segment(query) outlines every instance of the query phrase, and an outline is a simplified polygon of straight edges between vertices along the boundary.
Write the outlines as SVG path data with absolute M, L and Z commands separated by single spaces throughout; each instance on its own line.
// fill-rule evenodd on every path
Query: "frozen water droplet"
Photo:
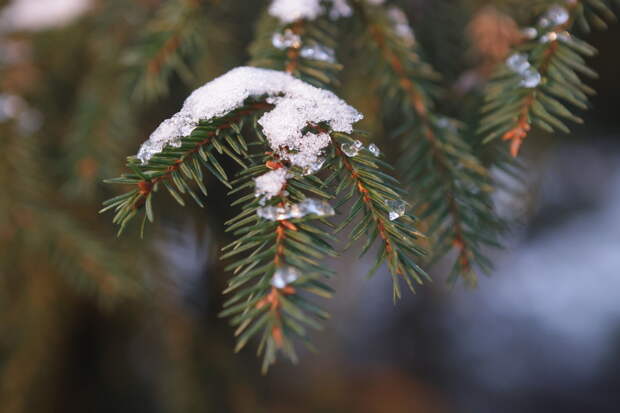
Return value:
M 368 145 L 368 149 L 375 157 L 379 157 L 381 153 L 381 152 L 377 145 L 373 144 Z
M 314 215 L 318 217 L 333 216 L 335 212 L 332 206 L 328 202 L 312 198 L 308 198 L 298 204 L 290 204 L 283 206 L 272 206 L 262 207 L 257 209 L 257 215 L 262 218 L 273 221 L 301 218 L 308 215 Z
M 558 34 L 555 32 L 549 32 L 542 36 L 539 41 L 541 42 L 539 43 L 547 43 L 555 41 L 558 39 Z
M 436 121 L 436 125 L 440 128 L 444 129 L 451 132 L 456 132 L 458 128 L 456 122 L 446 117 L 439 117 Z
M 299 207 L 303 216 L 308 215 L 315 215 L 319 217 L 330 216 L 334 216 L 335 212 L 333 208 L 327 201 L 311 198 L 307 198 L 299 204 Z
M 530 64 L 528 60 L 527 55 L 520 53 L 514 53 L 507 58 L 506 62 L 506 66 L 511 70 L 517 73 L 522 74 L 528 69 L 530 68 Z
M 290 29 L 286 29 L 283 33 L 275 33 L 272 37 L 272 45 L 278 49 L 297 48 L 301 47 L 301 40 L 300 36 L 296 34 Z
M 566 43 L 570 43 L 573 39 L 570 33 L 565 31 L 564 32 L 558 33 L 557 36 L 558 40 L 559 40 Z
M 564 7 L 559 5 L 552 5 L 545 14 L 543 18 L 548 21 L 547 25 L 558 26 L 562 25 L 568 22 L 570 18 L 570 14 L 568 10 Z
M 533 88 L 537 87 L 540 83 L 542 79 L 541 75 L 535 68 L 529 68 L 523 73 L 523 77 L 520 84 L 526 88 Z
M 290 266 L 284 266 L 278 268 L 275 272 L 273 276 L 271 281 L 271 285 L 279 289 L 285 288 L 288 285 L 293 283 L 298 280 L 301 276 L 300 272 L 297 268 Z
M 535 39 L 538 35 L 538 31 L 536 28 L 532 27 L 527 27 L 529 28 L 525 28 L 521 31 L 524 37 L 528 39 Z
M 326 158 L 322 157 L 318 157 L 315 161 L 305 168 L 304 167 L 303 174 L 306 175 L 311 175 L 316 173 L 321 170 L 326 161 Z
M 396 200 L 385 200 L 385 203 L 388 209 L 389 215 L 389 220 L 393 221 L 401 217 L 405 214 L 407 203 L 402 200 L 398 199 Z
M 318 44 L 314 44 L 309 46 L 305 46 L 301 49 L 300 53 L 303 58 L 334 63 L 335 61 L 335 54 L 334 50 L 328 47 Z
M 363 147 L 362 141 L 356 140 L 351 143 L 346 143 L 341 145 L 341 149 L 348 157 L 352 157 L 356 156 Z

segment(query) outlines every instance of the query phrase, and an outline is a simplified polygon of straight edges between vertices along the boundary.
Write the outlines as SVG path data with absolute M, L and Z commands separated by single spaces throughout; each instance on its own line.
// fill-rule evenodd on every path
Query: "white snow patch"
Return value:
M 320 0 L 273 0 L 269 8 L 269 14 L 277 18 L 283 23 L 288 24 L 300 19 L 313 20 L 322 15 L 328 13 L 330 18 L 334 20 L 344 17 L 348 17 L 352 15 L 352 10 L 347 1 L 348 0 L 330 0 L 323 2 Z M 325 6 L 322 3 L 330 4 Z
M 320 156 L 321 150 L 329 143 L 328 136 L 301 133 L 303 129 L 310 124 L 326 123 L 332 131 L 351 133 L 354 123 L 362 119 L 362 115 L 331 92 L 308 84 L 284 72 L 250 67 L 240 67 L 234 69 L 194 91 L 185 102 L 180 112 L 162 123 L 141 147 L 137 157 L 146 163 L 154 154 L 161 152 L 166 145 L 180 146 L 181 138 L 189 135 L 199 122 L 223 116 L 242 105 L 250 97 L 268 97 L 268 102 L 273 104 L 274 108 L 262 116 L 258 121 L 271 147 L 277 155 L 304 169 Z
M 286 183 L 288 176 L 288 168 L 280 168 L 268 172 L 256 178 L 255 179 L 255 192 L 256 196 L 266 200 L 278 195 L 282 190 Z
M 67 24 L 86 13 L 93 5 L 93 0 L 14 0 L 0 12 L 0 27 L 2 31 L 14 31 L 25 30 L 30 31 L 43 30 L 57 27 L 61 27 Z

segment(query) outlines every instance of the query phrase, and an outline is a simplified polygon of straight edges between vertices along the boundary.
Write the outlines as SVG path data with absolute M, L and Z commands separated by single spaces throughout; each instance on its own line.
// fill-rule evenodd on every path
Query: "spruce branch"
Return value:
M 241 350 L 253 336 L 260 336 L 258 354 L 263 356 L 263 373 L 276 361 L 277 350 L 281 350 L 294 362 L 297 358 L 293 340 L 299 339 L 312 349 L 307 336 L 307 328 L 320 329 L 317 319 L 322 321 L 328 317 L 327 313 L 309 300 L 308 295 L 312 294 L 329 298 L 333 290 L 321 280 L 332 277 L 332 272 L 320 264 L 326 255 L 333 256 L 338 255 L 328 241 L 331 237 L 312 214 L 301 217 L 274 217 L 273 221 L 258 216 L 259 209 L 272 208 L 283 209 L 288 205 L 295 205 L 307 198 L 302 189 L 317 184 L 307 177 L 297 176 L 290 178 L 279 194 L 265 205 L 251 192 L 239 198 L 235 203 L 243 202 L 242 212 L 227 223 L 229 231 L 238 238 L 223 249 L 222 259 L 236 259 L 226 268 L 235 274 L 224 293 L 234 293 L 225 304 L 221 316 L 231 317 L 231 325 L 236 327 L 237 351 Z M 236 193 L 244 189 L 253 189 L 254 179 L 269 171 L 283 167 L 282 163 L 268 155 L 259 155 L 260 163 L 246 169 L 233 184 L 238 185 L 232 192 Z M 322 192 L 323 198 L 329 198 L 329 194 Z
M 352 213 L 346 217 L 344 223 L 349 224 L 359 216 L 360 220 L 350 233 L 355 241 L 365 234 L 368 238 L 362 251 L 363 256 L 375 242 L 378 237 L 382 240 L 373 272 L 386 262 L 394 280 L 393 299 L 401 298 L 400 279 L 402 277 L 413 292 L 415 282 L 422 284 L 427 275 L 418 265 L 416 261 L 425 253 L 416 245 L 422 234 L 416 230 L 415 218 L 410 215 L 405 215 L 397 221 L 390 221 L 388 204 L 392 202 L 400 203 L 404 193 L 398 186 L 398 181 L 380 169 L 384 168 L 391 169 L 389 165 L 383 161 L 373 158 L 366 149 L 350 158 L 342 152 L 341 145 L 362 144 L 355 139 L 343 134 L 332 134 L 332 149 L 336 161 L 332 166 L 335 175 L 327 180 L 332 181 L 340 174 L 341 184 L 350 183 L 352 190 L 345 195 L 343 201 L 347 201 L 357 194 L 357 205 L 364 207 L 353 208 Z M 312 58 L 303 58 L 303 49 L 309 45 L 317 50 L 331 50 L 337 43 L 338 30 L 335 23 L 326 19 L 318 19 L 314 21 L 298 20 L 284 26 L 276 24 L 275 36 L 282 33 L 289 35 L 290 43 L 280 51 L 274 45 L 274 23 L 272 18 L 267 16 L 260 27 L 258 39 L 251 49 L 257 57 L 252 61 L 256 64 L 266 64 L 271 68 L 283 70 L 323 88 L 338 84 L 337 75 L 343 67 L 326 56 L 322 59 Z M 327 76 L 311 77 L 317 64 Z M 312 125 L 313 129 L 318 133 L 328 133 L 318 125 Z M 337 196 L 343 189 L 342 184 L 334 188 Z M 264 59 L 268 55 L 272 59 Z
M 576 1 L 569 2 L 564 6 L 552 5 L 540 18 L 536 27 L 531 28 L 531 39 L 522 44 L 497 70 L 486 90 L 486 103 L 482 109 L 483 117 L 478 131 L 486 142 L 499 138 L 510 142 L 510 151 L 513 157 L 517 157 L 524 140 L 529 134 L 533 125 L 547 132 L 561 131 L 569 133 L 566 121 L 582 123 L 582 119 L 574 114 L 570 107 L 586 110 L 589 106 L 588 97 L 595 92 L 582 81 L 582 77 L 595 78 L 597 74 L 588 67 L 585 58 L 593 56 L 597 51 L 592 46 L 577 38 L 572 31 L 577 20 L 588 29 L 588 19 L 595 21 L 599 27 L 603 21 L 594 10 L 600 12 L 609 19 L 613 15 L 610 7 L 611 3 L 599 1 Z
M 206 16 L 204 1 L 200 0 L 166 0 L 159 8 L 156 17 L 150 21 L 145 33 L 128 52 L 124 57 L 124 62 L 130 66 L 130 82 L 133 95 L 144 100 L 150 100 L 169 94 L 169 82 L 172 76 L 176 74 L 186 83 L 190 83 L 193 79 L 191 64 L 192 57 L 200 54 L 199 49 L 204 46 L 204 40 L 206 36 L 205 28 L 209 26 Z
M 380 239 L 375 265 L 371 273 L 377 270 L 382 263 L 386 262 L 393 279 L 393 300 L 401 298 L 400 278 L 402 278 L 411 290 L 415 292 L 414 283 L 423 284 L 425 279 L 430 280 L 426 272 L 419 267 L 416 261 L 426 254 L 417 244 L 425 236 L 416 229 L 416 217 L 404 213 L 405 204 L 401 197 L 405 195 L 396 179 L 381 171 L 381 167 L 391 169 L 389 165 L 379 159 L 367 149 L 360 150 L 357 154 L 346 154 L 343 150 L 343 145 L 354 146 L 359 145 L 359 141 L 345 134 L 333 134 L 335 159 L 332 165 L 333 177 L 328 180 L 340 182 L 336 189 L 336 195 L 344 194 L 340 204 L 355 200 L 339 229 L 343 229 L 357 219 L 357 223 L 350 232 L 351 242 L 359 240 L 364 234 L 367 238 L 361 252 L 362 256 Z
M 416 200 L 420 205 L 420 218 L 425 219 L 428 225 L 427 232 L 433 237 L 434 257 L 439 258 L 455 248 L 457 255 L 450 280 L 455 281 L 459 275 L 471 285 L 476 283 L 475 265 L 488 272 L 490 264 L 483 251 L 484 246 L 498 246 L 497 239 L 498 233 L 503 226 L 496 217 L 490 199 L 492 189 L 490 175 L 474 154 L 472 149 L 461 135 L 458 122 L 436 113 L 434 101 L 440 93 L 437 84 L 438 76 L 431 66 L 425 62 L 419 47 L 412 37 L 405 37 L 394 28 L 396 24 L 404 25 L 405 21 L 395 22 L 383 8 L 370 6 L 360 1 L 358 7 L 365 29 L 364 45 L 370 44 L 372 53 L 383 63 L 376 71 L 382 80 L 385 113 L 393 115 L 385 120 L 400 124 L 394 134 L 404 147 L 398 164 Z
M 207 197 L 207 190 L 204 184 L 203 168 L 207 170 L 223 184 L 230 187 L 227 174 L 213 152 L 226 155 L 244 167 L 245 164 L 242 159 L 246 154 L 247 144 L 240 133 L 245 118 L 250 114 L 265 111 L 273 106 L 264 102 L 252 102 L 226 116 L 199 124 L 189 136 L 183 138 L 179 146 L 168 146 L 145 163 L 134 157 L 129 157 L 127 165 L 133 171 L 118 178 L 106 180 L 107 183 L 130 184 L 135 188 L 104 202 L 104 208 L 99 212 L 104 212 L 113 209 L 116 213 L 113 222 L 119 225 L 119 235 L 123 232 L 129 222 L 137 215 L 140 210 L 144 209 L 142 228 L 147 221 L 154 222 L 153 195 L 162 185 L 179 204 L 186 205 L 182 195 L 188 194 L 200 207 L 205 206 L 193 187 L 197 187 L 203 195 Z
M 273 17 L 265 13 L 259 21 L 256 38 L 250 47 L 251 60 L 249 64 L 253 66 L 281 70 L 309 83 L 321 88 L 336 88 L 340 83 L 337 76 L 343 67 L 335 59 L 335 49 L 337 48 L 339 32 L 337 24 L 323 17 L 310 21 L 300 19 L 288 24 L 283 24 Z

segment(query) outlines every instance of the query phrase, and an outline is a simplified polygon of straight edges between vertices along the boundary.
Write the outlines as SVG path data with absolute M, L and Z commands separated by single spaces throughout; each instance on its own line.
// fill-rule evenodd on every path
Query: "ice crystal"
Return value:
M 533 88 L 538 86 L 542 80 L 542 77 L 538 70 L 532 67 L 525 54 L 515 53 L 508 57 L 506 61 L 506 64 L 509 69 L 521 76 L 520 86 L 527 88 Z
M 521 32 L 524 37 L 531 40 L 531 39 L 535 39 L 538 35 L 538 31 L 536 28 L 532 27 L 528 27 L 523 29 L 522 28 Z
M 375 157 L 379 157 L 381 153 L 381 152 L 377 145 L 373 144 L 368 145 L 368 149 Z
M 547 43 L 556 41 L 558 38 L 558 34 L 555 32 L 550 32 L 548 33 L 547 33 L 540 38 L 540 43 Z
M 276 32 L 272 37 L 272 43 L 275 48 L 280 49 L 293 48 L 297 48 L 301 47 L 301 40 L 300 36 L 296 34 L 290 29 L 286 29 L 283 33 Z
M 329 3 L 324 6 L 320 0 L 273 0 L 269 8 L 269 14 L 277 18 L 284 24 L 288 24 L 300 19 L 313 20 L 327 13 L 331 19 L 337 19 L 351 16 L 352 12 L 351 8 L 346 0 L 329 0 L 324 3 Z
M 407 203 L 402 200 L 398 199 L 396 200 L 385 200 L 385 203 L 388 209 L 389 217 L 390 220 L 393 221 L 405 215 Z
M 562 25 L 568 22 L 570 18 L 570 14 L 568 10 L 564 7 L 556 4 L 550 7 L 541 19 L 539 25 L 543 27 L 547 27 L 551 26 L 553 27 Z
M 298 204 L 288 204 L 284 206 L 271 206 L 261 207 L 257 209 L 257 215 L 262 218 L 273 221 L 275 221 L 302 218 L 309 215 L 313 215 L 319 217 L 333 216 L 335 212 L 332 206 L 327 201 L 311 198 L 307 198 Z
M 301 276 L 300 272 L 297 268 L 289 266 L 278 267 L 273 276 L 271 281 L 271 285 L 276 288 L 280 289 L 284 288 L 288 285 L 293 283 L 298 280 Z
M 356 156 L 363 147 L 362 141 L 356 140 L 350 143 L 345 143 L 341 145 L 341 149 L 348 157 L 352 157 Z
M 506 63 L 507 67 L 511 70 L 517 73 L 522 73 L 530 67 L 530 64 L 528 60 L 527 55 L 520 53 L 514 53 L 507 58 Z
M 300 53 L 303 58 L 328 62 L 333 63 L 335 62 L 335 54 L 333 49 L 319 44 L 313 44 L 311 45 L 305 46 L 301 49 Z
M 540 83 L 542 79 L 541 74 L 535 68 L 529 67 L 522 75 L 522 79 L 520 85 L 526 88 L 533 88 L 537 87 Z
M 162 123 L 141 146 L 137 157 L 145 163 L 155 154 L 161 152 L 166 145 L 179 146 L 183 136 L 189 135 L 199 122 L 223 116 L 242 106 L 249 97 L 260 98 L 267 97 L 267 101 L 274 105 L 273 109 L 262 116 L 258 121 L 272 149 L 282 158 L 290 160 L 292 164 L 305 168 L 317 160 L 321 151 L 329 142 L 330 137 L 301 132 L 310 124 L 324 124 L 334 131 L 351 133 L 353 124 L 361 119 L 362 115 L 331 92 L 308 84 L 286 73 L 272 70 L 248 67 L 240 67 L 234 69 L 194 91 L 186 100 L 181 111 Z
M 285 186 L 288 175 L 288 168 L 280 168 L 266 173 L 256 178 L 255 179 L 255 195 L 262 198 L 263 200 L 267 200 L 279 194 Z

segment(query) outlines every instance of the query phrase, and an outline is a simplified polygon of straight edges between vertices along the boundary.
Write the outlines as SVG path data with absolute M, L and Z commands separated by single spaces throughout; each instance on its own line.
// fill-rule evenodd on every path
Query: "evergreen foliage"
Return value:
M 4 35 L 6 41 L 26 44 L 33 52 L 29 82 L 40 86 L 46 94 L 36 95 L 25 85 L 8 81 L 29 74 L 19 63 L 0 60 L 0 72 L 9 86 L 3 99 L 20 97 L 18 115 L 1 119 L 0 185 L 3 189 L 0 240 L 3 275 L 17 268 L 29 277 L 7 276 L 8 291 L 48 288 L 32 281 L 38 271 L 66 278 L 107 305 L 151 287 L 143 273 L 156 273 L 147 242 L 137 243 L 133 233 L 114 240 L 109 223 L 92 217 L 96 201 L 107 198 L 100 212 L 110 212 L 119 236 L 135 225 L 146 239 L 147 223 L 170 222 L 163 205 L 194 202 L 205 209 L 214 232 L 223 220 L 217 241 L 228 278 L 221 316 L 229 319 L 237 339 L 237 351 L 256 340 L 265 372 L 280 352 L 296 361 L 296 341 L 313 348 L 308 335 L 329 317 L 316 297 L 329 298 L 333 293 L 329 280 L 337 275 L 323 263 L 353 246 L 375 256 L 372 275 L 385 265 L 391 276 L 395 301 L 402 296 L 403 287 L 415 290 L 431 280 L 425 271 L 440 258 L 450 260 L 449 282 L 476 285 L 478 271 L 488 273 L 492 267 L 487 251 L 501 246 L 501 237 L 509 225 L 496 215 L 492 194 L 500 187 L 494 174 L 497 168 L 517 176 L 521 173 L 514 159 L 533 126 L 547 132 L 568 131 L 568 121 L 581 123 L 578 111 L 589 108 L 588 97 L 594 92 L 583 79 L 596 77 L 587 60 L 597 51 L 578 37 L 612 22 L 619 2 L 611 0 L 457 1 L 459 14 L 495 2 L 512 32 L 478 76 L 476 87 L 455 93 L 465 60 L 463 50 L 433 48 L 448 37 L 463 37 L 459 30 L 439 30 L 411 13 L 405 2 L 368 0 L 294 2 L 311 8 L 286 22 L 269 13 L 271 2 L 228 2 L 200 0 L 140 1 L 128 8 L 122 0 L 99 2 L 97 9 L 70 26 L 45 32 Z M 330 135 L 315 172 L 308 173 L 272 147 L 259 120 L 273 108 L 279 96 L 253 96 L 225 114 L 201 121 L 185 136 L 145 161 L 130 155 L 122 174 L 122 157 L 136 148 L 131 138 L 143 134 L 166 115 L 190 89 L 247 60 L 249 66 L 283 72 L 314 87 L 349 96 L 368 118 L 351 132 L 336 131 L 326 122 L 309 122 L 301 132 L 306 136 Z M 272 197 L 257 196 L 256 181 L 268 173 L 286 170 L 285 185 Z M 452 3 L 430 2 L 449 21 L 477 20 L 471 15 L 449 15 Z M 24 128 L 23 123 L 37 126 L 30 106 L 44 110 L 43 128 Z M 210 210 L 212 204 L 227 204 L 225 219 Z M 41 263 L 30 263 L 26 250 L 41 251 Z M 257 17 L 255 28 L 241 27 L 235 21 Z M 11 243 L 24 244 L 24 251 L 12 254 Z M 302 205 L 312 205 L 305 213 L 289 213 Z M 100 185 L 100 177 L 119 176 L 105 180 L 117 186 Z M 416 25 L 425 26 L 423 36 L 416 36 Z M 496 144 L 498 140 L 510 141 L 509 148 Z M 70 70 L 59 61 L 75 62 Z M 61 50 L 48 46 L 63 43 Z M 64 293 L 58 282 L 56 293 Z
M 357 53 L 370 54 L 381 103 L 385 130 L 400 147 L 399 171 L 410 191 L 404 191 L 396 179 L 385 173 L 392 167 L 363 146 L 358 134 L 341 134 L 317 124 L 307 124 L 307 132 L 332 136 L 323 169 L 331 172 L 322 178 L 295 169 L 280 193 L 268 201 L 267 207 L 283 209 L 313 196 L 348 208 L 340 223 L 316 214 L 266 219 L 259 213 L 266 203 L 252 192 L 257 178 L 270 171 L 292 166 L 271 151 L 258 123 L 260 115 L 271 108 L 270 99 L 257 99 L 222 117 L 201 122 L 177 147 L 169 146 L 143 164 L 132 156 L 127 163 L 133 172 L 107 182 L 135 185 L 133 190 L 106 201 L 104 210 L 113 209 L 120 234 L 134 217 L 143 211 L 142 224 L 154 219 L 153 195 L 162 185 L 179 204 L 184 205 L 186 194 L 202 207 L 207 191 L 203 176 L 206 171 L 232 190 L 231 194 L 244 194 L 230 205 L 241 206 L 241 213 L 226 223 L 235 240 L 223 250 L 223 257 L 234 274 L 226 291 L 231 294 L 223 312 L 235 327 L 239 350 L 256 335 L 259 339 L 264 371 L 274 362 L 279 348 L 295 361 L 294 337 L 307 343 L 307 328 L 318 328 L 327 314 L 308 299 L 308 292 L 329 298 L 332 289 L 324 282 L 334 275 L 321 264 L 325 256 L 337 256 L 333 234 L 349 227 L 351 243 L 365 237 L 362 255 L 377 243 L 376 269 L 385 261 L 394 281 L 394 299 L 401 297 L 401 278 L 411 288 L 429 278 L 420 266 L 425 243 L 436 260 L 454 250 L 454 262 L 450 282 L 463 278 L 470 286 L 477 283 L 477 268 L 488 273 L 493 265 L 485 255 L 486 249 L 500 247 L 499 239 L 507 225 L 495 215 L 491 194 L 495 185 L 486 165 L 498 165 L 509 171 L 513 164 L 499 151 L 485 151 L 496 159 L 478 158 L 468 126 L 437 111 L 444 94 L 441 77 L 427 61 L 402 9 L 377 2 L 354 1 L 351 9 L 353 26 L 359 33 Z M 609 19 L 612 11 L 599 2 L 572 2 L 564 6 L 546 4 L 536 26 L 523 31 L 524 40 L 498 69 L 489 82 L 478 133 L 485 135 L 484 143 L 499 137 L 511 141 L 511 155 L 515 156 L 533 124 L 549 132 L 568 130 L 563 120 L 581 121 L 563 103 L 585 109 L 590 89 L 582 83 L 578 75 L 594 76 L 582 56 L 592 56 L 595 50 L 569 32 L 576 20 L 588 28 L 588 20 L 602 26 L 598 13 Z M 325 15 L 282 22 L 267 13 L 261 17 L 251 51 L 251 65 L 282 71 L 320 88 L 334 89 L 340 86 L 338 76 L 343 66 L 336 62 L 334 51 L 339 44 L 339 24 Z M 425 242 L 413 215 L 389 215 L 404 204 L 408 192 L 430 239 Z M 184 36 L 172 30 L 154 50 L 180 62 L 165 43 Z M 218 159 L 222 154 L 234 159 L 242 170 L 234 180 Z M 190 10 L 178 9 L 179 15 L 194 15 Z M 165 85 L 165 70 L 157 82 Z M 282 277 L 290 277 L 290 282 L 275 281 Z M 162 9 L 162 16 L 177 16 Z

